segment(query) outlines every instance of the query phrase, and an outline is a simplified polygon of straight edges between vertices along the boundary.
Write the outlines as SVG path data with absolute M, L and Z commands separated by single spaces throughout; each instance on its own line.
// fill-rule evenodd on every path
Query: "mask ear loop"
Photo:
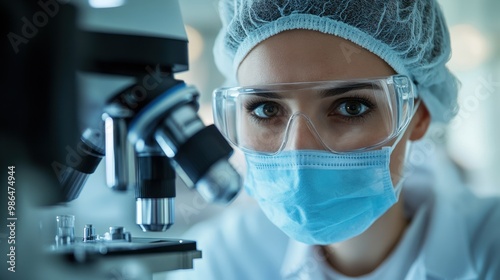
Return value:
M 410 141 L 409 140 L 405 148 L 403 167 L 403 173 L 401 177 L 397 183 L 394 187 L 395 196 L 397 201 L 399 200 L 399 197 L 402 190 L 403 182 L 409 177 L 405 175 L 406 173 L 406 167 L 408 163 L 409 153 L 410 155 L 411 151 L 412 142 Z M 406 128 L 402 130 L 400 134 L 390 148 L 391 154 L 395 147 L 400 141 L 405 133 L 409 125 L 410 124 L 408 124 Z M 410 123 L 417 111 L 421 103 L 421 99 L 418 99 L 415 104 L 413 112 L 409 122 Z

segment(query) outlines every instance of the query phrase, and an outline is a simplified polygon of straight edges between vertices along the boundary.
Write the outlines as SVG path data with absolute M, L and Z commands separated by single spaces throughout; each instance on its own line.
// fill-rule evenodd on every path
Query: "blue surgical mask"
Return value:
M 246 153 L 246 158 L 248 170 L 245 185 L 247 192 L 256 199 L 265 214 L 272 222 L 289 236 L 294 239 L 307 244 L 317 244 L 326 245 L 346 240 L 361 234 L 366 230 L 398 200 L 402 179 L 394 189 L 389 168 L 390 156 L 397 141 L 392 147 L 385 147 L 380 150 L 355 153 L 336 154 L 326 151 L 296 150 L 284 151 L 274 156 Z

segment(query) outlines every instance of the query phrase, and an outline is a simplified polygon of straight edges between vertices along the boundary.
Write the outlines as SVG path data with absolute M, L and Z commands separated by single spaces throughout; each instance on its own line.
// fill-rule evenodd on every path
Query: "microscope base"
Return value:
M 135 238 L 130 242 L 119 241 L 99 242 L 77 242 L 73 244 L 60 246 L 52 248 L 49 254 L 49 258 L 59 264 L 59 268 L 51 269 L 51 273 L 57 272 L 53 279 L 61 279 L 66 275 L 71 275 L 71 279 L 152 279 L 152 274 L 179 269 L 189 269 L 193 268 L 193 260 L 201 257 L 201 251 L 197 250 L 195 241 L 172 239 Z

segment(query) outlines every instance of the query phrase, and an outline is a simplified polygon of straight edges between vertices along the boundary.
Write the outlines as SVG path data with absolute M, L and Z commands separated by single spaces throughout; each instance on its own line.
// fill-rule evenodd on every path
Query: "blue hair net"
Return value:
M 418 93 L 430 112 L 433 121 L 447 122 L 457 113 L 457 103 L 458 81 L 445 66 L 450 57 L 451 52 L 449 34 L 446 24 L 438 3 L 434 0 L 332 0 L 221 0 L 219 4 L 220 14 L 223 26 L 216 40 L 214 53 L 217 66 L 230 82 L 235 83 L 237 70 L 244 57 L 260 42 L 283 31 L 295 29 L 308 29 L 344 38 L 372 52 L 388 63 L 397 73 L 407 75 L 415 82 Z

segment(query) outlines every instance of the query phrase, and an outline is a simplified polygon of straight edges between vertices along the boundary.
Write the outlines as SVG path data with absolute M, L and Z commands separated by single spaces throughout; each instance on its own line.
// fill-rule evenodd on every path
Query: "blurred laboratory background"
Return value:
M 500 0 L 439 0 L 450 28 L 453 52 L 449 66 L 462 83 L 459 95 L 460 112 L 448 128 L 434 126 L 430 133 L 426 147 L 428 153 L 433 153 L 434 149 L 444 149 L 460 169 L 464 179 L 473 191 L 482 196 L 493 195 L 500 195 L 500 24 L 497 16 L 500 12 Z M 133 191 L 117 195 L 105 186 L 105 165 L 103 160 L 96 172 L 88 181 L 79 198 L 63 206 L 49 208 L 43 216 L 48 220 L 40 225 L 52 228 L 55 215 L 71 214 L 76 216 L 75 228 L 80 229 L 87 223 L 92 223 L 98 232 L 104 232 L 111 223 L 124 226 L 135 236 L 178 237 L 194 224 L 240 204 L 253 202 L 243 194 L 231 206 L 209 205 L 197 193 L 188 189 L 179 181 L 175 206 L 176 212 L 176 221 L 172 228 L 163 233 L 143 233 L 135 223 L 135 205 Z M 224 84 L 224 79 L 215 66 L 213 59 L 212 50 L 215 38 L 221 25 L 218 14 L 218 0 L 179 0 L 189 42 L 189 71 L 177 74 L 177 77 L 199 88 L 201 104 L 200 114 L 206 124 L 212 123 L 211 94 L 213 89 Z M 243 172 L 244 167 L 238 154 L 234 160 L 237 169 Z M 47 234 L 49 239 L 54 236 Z

